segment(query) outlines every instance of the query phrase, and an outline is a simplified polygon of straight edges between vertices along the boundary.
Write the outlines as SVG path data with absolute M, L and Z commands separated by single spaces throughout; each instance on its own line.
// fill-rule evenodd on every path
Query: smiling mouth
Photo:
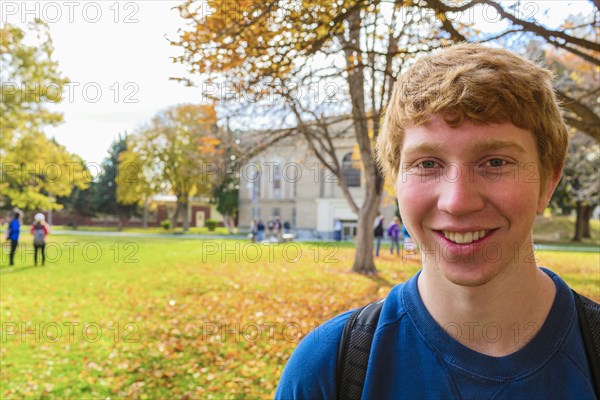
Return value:
M 459 233 L 461 232 L 443 231 L 438 231 L 448 240 L 454 243 L 459 244 L 469 244 L 482 239 L 488 235 L 488 234 L 494 230 L 481 230 L 477 231 L 467 232 Z

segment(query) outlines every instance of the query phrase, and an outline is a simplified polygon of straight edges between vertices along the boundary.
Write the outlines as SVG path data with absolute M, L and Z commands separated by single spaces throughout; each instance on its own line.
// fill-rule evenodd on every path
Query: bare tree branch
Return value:
M 526 30 L 534 33 L 547 39 L 552 38 L 560 38 L 569 43 L 594 51 L 600 51 L 600 43 L 596 43 L 585 39 L 575 37 L 567 34 L 563 31 L 550 30 L 540 25 L 520 19 L 505 11 L 501 5 L 493 1 L 489 1 L 485 3 L 495 8 L 498 12 L 500 16 L 509 20 L 515 24 L 521 25 Z
M 271 132 L 271 136 L 267 136 L 267 138 L 252 145 L 244 150 L 243 154 L 239 157 L 239 161 L 240 165 L 249 162 L 252 158 L 256 156 L 265 150 L 269 147 L 286 138 L 292 136 L 296 133 L 295 129 L 290 128 Z M 261 132 L 261 137 L 266 136 L 265 132 Z
M 435 11 L 436 18 L 440 21 L 444 30 L 450 34 L 451 38 L 454 42 L 468 41 L 468 39 L 455 28 L 452 23 L 449 19 L 445 13 L 449 11 L 449 7 L 447 6 L 439 0 L 426 0 L 426 4 Z
M 558 98 L 561 102 L 563 107 L 574 113 L 578 118 L 574 118 L 570 116 L 565 116 L 565 120 L 568 124 L 589 135 L 599 142 L 600 142 L 600 117 L 593 112 L 589 107 L 577 101 L 558 89 L 556 92 Z
M 579 50 L 569 46 L 565 43 L 564 44 L 557 41 L 553 39 L 547 39 L 547 42 L 555 46 L 566 50 L 582 58 L 591 63 L 596 65 L 600 65 L 600 59 L 592 57 L 586 53 L 582 52 Z

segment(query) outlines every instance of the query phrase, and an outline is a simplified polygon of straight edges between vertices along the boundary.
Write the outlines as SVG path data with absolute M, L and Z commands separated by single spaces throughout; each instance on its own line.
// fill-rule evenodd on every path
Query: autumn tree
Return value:
M 176 60 L 187 65 L 192 76 L 202 76 L 205 92 L 219 98 L 226 104 L 233 104 L 236 112 L 245 107 L 254 118 L 257 111 L 267 110 L 271 122 L 280 121 L 281 127 L 295 126 L 294 133 L 302 136 L 321 163 L 336 177 L 346 201 L 358 217 L 357 248 L 353 265 L 354 272 L 374 273 L 372 223 L 379 207 L 382 195 L 383 179 L 373 161 L 373 142 L 379 134 L 381 116 L 397 75 L 417 55 L 458 41 L 479 40 L 497 40 L 503 37 L 525 33 L 536 36 L 589 62 L 597 62 L 598 43 L 571 33 L 545 27 L 516 6 L 508 7 L 497 2 L 424 0 L 382 2 L 349 0 L 331 1 L 310 0 L 301 2 L 205 1 L 189 0 L 179 7 L 181 15 L 188 24 L 175 44 L 181 46 L 184 54 Z M 333 128 L 344 120 L 349 121 L 349 129 L 356 141 L 365 183 L 365 196 L 361 205 L 352 197 L 342 174 L 341 161 L 335 153 L 335 138 L 341 134 Z M 478 7 L 488 7 L 509 23 L 507 30 L 491 37 L 476 29 L 472 20 L 459 17 Z M 580 117 L 584 114 L 581 108 L 573 107 L 573 111 Z M 315 92 L 319 95 L 321 101 L 315 100 Z
M 265 109 L 272 121 L 283 121 L 279 127 L 294 126 L 290 134 L 301 135 L 323 167 L 329 169 L 336 178 L 348 204 L 358 217 L 357 246 L 353 267 L 355 272 L 372 273 L 376 271 L 373 256 L 373 236 L 372 225 L 380 205 L 384 180 L 374 161 L 373 144 L 379 132 L 381 115 L 402 64 L 416 54 L 441 46 L 447 39 L 431 40 L 426 44 L 419 40 L 423 30 L 441 32 L 433 17 L 420 15 L 420 8 L 380 2 L 336 1 L 303 1 L 300 8 L 286 2 L 239 2 L 235 9 L 230 2 L 207 2 L 214 12 L 206 13 L 200 2 L 189 1 L 180 7 L 181 14 L 190 24 L 190 29 L 183 32 L 178 43 L 185 51 L 178 60 L 188 65 L 192 73 L 209 75 L 217 84 L 230 86 L 218 94 L 220 100 L 248 107 L 254 112 Z M 342 172 L 342 161 L 336 153 L 336 137 L 351 134 L 357 143 L 365 190 L 362 204 L 352 196 Z
M 586 0 L 589 11 L 581 14 L 576 13 L 579 8 L 574 8 L 575 15 L 566 15 L 557 27 L 549 27 L 540 22 L 543 12 L 543 3 L 533 2 L 517 2 L 507 6 L 501 2 L 472 0 L 459 5 L 454 2 L 442 0 L 423 0 L 420 4 L 435 14 L 452 41 L 480 41 L 495 42 L 508 47 L 518 49 L 519 43 L 535 41 L 542 42 L 549 62 L 548 66 L 564 77 L 565 65 L 569 72 L 574 71 L 580 76 L 594 74 L 596 78 L 575 90 L 573 84 L 569 88 L 560 81 L 556 86 L 556 93 L 566 111 L 565 120 L 571 127 L 587 134 L 600 142 L 600 113 L 597 106 L 587 101 L 598 97 L 598 85 L 594 84 L 600 71 L 600 27 L 597 20 L 600 10 L 600 3 L 596 0 Z M 506 21 L 507 25 L 504 31 L 491 33 L 465 28 L 461 22 L 465 18 L 484 17 L 488 20 Z M 563 62 L 562 68 L 555 62 L 558 58 Z M 573 83 L 578 79 L 574 78 Z
M 56 61 L 52 58 L 53 48 L 46 24 L 38 22 L 29 25 L 30 35 L 37 35 L 33 45 L 26 44 L 26 32 L 20 28 L 6 23 L 0 30 L 0 53 L 2 69 L 0 71 L 2 100 L 0 104 L 0 160 L 2 161 L 0 171 L 0 206 L 7 207 L 16 206 L 25 209 L 58 209 L 63 207 L 55 201 L 56 196 L 68 196 L 74 187 L 86 188 L 85 175 L 80 160 L 55 141 L 46 137 L 43 132 L 44 127 L 60 124 L 63 115 L 49 110 L 47 104 L 59 102 L 62 98 L 62 87 L 68 80 L 60 75 Z
M 128 162 L 127 167 L 117 179 L 117 184 L 121 186 L 120 195 L 122 199 L 127 198 L 127 202 L 143 200 L 143 196 L 151 192 L 160 193 L 171 193 L 177 197 L 177 206 L 171 221 L 175 227 L 180 214 L 182 214 L 184 231 L 189 230 L 189 203 L 192 196 L 210 196 L 215 182 L 218 178 L 218 165 L 220 152 L 218 148 L 220 142 L 216 134 L 216 113 L 213 106 L 184 104 L 170 108 L 156 115 L 147 126 L 128 138 L 127 144 L 128 148 L 120 157 Z
M 549 68 L 556 74 L 556 89 L 565 111 L 565 120 L 573 129 L 589 135 L 600 143 L 600 109 L 597 104 L 600 96 L 600 66 L 563 49 L 550 46 L 545 47 L 544 59 Z M 564 29 L 576 30 L 580 36 L 589 38 L 598 41 L 600 34 L 600 28 L 593 26 L 586 21 L 587 17 L 574 15 L 568 18 L 563 25 Z M 596 54 L 600 58 L 600 51 Z
M 557 188 L 557 195 L 553 197 L 553 203 L 555 207 L 559 207 L 565 211 L 576 210 L 576 216 L 575 231 L 573 235 L 573 241 L 580 241 L 584 238 L 591 238 L 590 223 L 591 215 L 600 202 L 600 145 L 586 134 L 578 133 L 570 138 L 568 155 L 562 178 Z
M 223 216 L 225 226 L 231 234 L 236 224 L 238 212 L 240 182 L 239 161 L 241 156 L 240 141 L 228 126 L 219 131 L 219 137 L 220 143 L 218 147 L 220 151 L 220 162 L 216 163 L 218 170 L 217 179 L 214 186 L 212 194 L 212 200 L 216 206 L 217 211 Z

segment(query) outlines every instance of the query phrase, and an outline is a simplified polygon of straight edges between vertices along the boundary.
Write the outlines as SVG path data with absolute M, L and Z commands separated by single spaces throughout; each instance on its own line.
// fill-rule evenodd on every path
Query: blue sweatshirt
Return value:
M 14 219 L 10 222 L 9 227 L 9 234 L 8 239 L 12 241 L 18 241 L 19 236 L 20 232 L 20 224 L 18 219 Z
M 551 271 L 544 269 L 556 285 L 557 293 L 548 317 L 540 331 L 519 351 L 504 357 L 488 356 L 469 349 L 451 337 L 433 319 L 426 309 L 420 297 L 417 285 L 418 274 L 405 283 L 394 287 L 386 298 L 375 334 L 362 399 L 595 399 L 592 382 L 577 318 L 573 295 L 566 283 Z M 276 394 L 275 399 L 336 399 L 335 375 L 337 353 L 343 328 L 352 310 L 336 317 L 313 331 L 301 341 L 285 367 Z M 514 334 L 516 341 L 527 338 L 528 326 L 502 333 L 492 326 L 487 332 L 491 340 L 499 334 Z M 460 332 L 469 334 L 466 325 Z

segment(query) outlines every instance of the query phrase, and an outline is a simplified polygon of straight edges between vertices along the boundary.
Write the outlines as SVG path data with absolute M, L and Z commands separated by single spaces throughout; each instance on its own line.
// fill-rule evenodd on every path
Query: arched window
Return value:
M 343 157 L 342 164 L 342 173 L 346 182 L 348 187 L 360 187 L 361 176 L 360 169 L 355 165 L 356 161 L 352 160 L 352 153 L 348 153 Z

